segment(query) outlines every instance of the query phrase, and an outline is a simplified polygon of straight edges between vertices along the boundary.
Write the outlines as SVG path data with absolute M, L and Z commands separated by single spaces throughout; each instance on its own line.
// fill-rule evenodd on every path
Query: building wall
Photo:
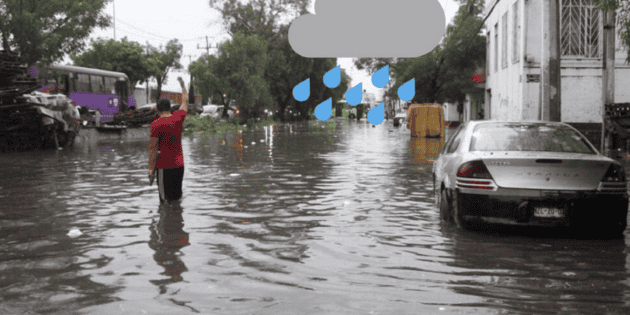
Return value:
M 538 120 L 540 108 L 539 109 L 540 82 L 528 82 L 528 75 L 540 76 L 541 46 L 541 0 L 501 0 L 486 22 L 486 29 L 490 29 L 490 45 L 487 58 L 490 62 L 487 72 L 486 89 L 491 91 L 486 94 L 486 113 L 490 110 L 492 119 L 523 120 Z M 602 59 L 579 59 L 563 57 L 561 61 L 561 111 L 562 121 L 573 123 L 601 123 L 602 89 Z M 630 65 L 625 64 L 627 53 L 616 33 L 615 103 L 630 102 L 630 89 L 623 88 L 630 85 Z M 508 11 L 508 65 L 504 69 L 501 64 L 501 46 L 499 46 L 498 71 L 495 72 L 495 23 L 499 23 L 499 44 L 503 45 L 501 18 Z M 521 27 L 518 62 L 513 63 L 511 58 L 514 49 L 513 36 L 513 3 L 519 2 L 519 15 Z M 497 0 L 486 0 L 487 13 Z M 600 27 L 600 40 L 603 35 Z
M 489 55 L 490 53 L 489 64 L 486 70 L 486 88 L 491 90 L 492 97 L 490 99 L 487 94 L 485 103 L 488 104 L 484 109 L 487 117 L 490 112 L 490 119 L 509 120 L 521 120 L 523 116 L 523 86 L 520 79 L 523 72 L 522 61 L 522 53 L 519 58 L 515 63 L 512 57 L 513 42 L 512 25 L 512 6 L 517 0 L 508 1 L 504 0 L 498 3 L 493 12 L 486 22 L 486 28 L 490 30 L 488 38 L 490 40 Z M 503 38 L 504 30 L 502 24 L 503 17 L 506 12 L 508 13 L 507 18 L 507 61 L 504 68 L 502 61 Z M 519 0 L 519 18 L 521 21 L 521 30 L 523 29 L 522 19 L 523 21 L 523 1 Z M 487 1 L 486 3 L 488 10 L 494 5 L 494 1 Z M 523 33 L 522 30 L 520 33 L 520 40 L 522 41 Z M 499 53 L 498 58 L 495 58 L 495 51 Z M 469 113 L 472 119 L 475 113 Z M 496 33 L 498 29 L 498 43 Z M 496 44 L 500 44 L 497 49 Z M 495 29 L 495 25 L 499 26 Z M 498 62 L 498 66 L 494 65 Z
M 444 103 L 443 106 L 444 110 L 445 120 L 450 122 L 454 121 L 455 122 L 459 121 L 459 114 L 457 110 L 457 104 L 453 103 Z

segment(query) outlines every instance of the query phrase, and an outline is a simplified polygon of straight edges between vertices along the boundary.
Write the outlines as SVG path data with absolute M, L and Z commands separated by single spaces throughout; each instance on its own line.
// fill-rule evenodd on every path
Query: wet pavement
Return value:
M 184 196 L 180 205 L 160 207 L 156 187 L 147 187 L 147 139 L 107 139 L 85 142 L 59 152 L 52 151 L 2 154 L 0 161 L 0 314 L 630 314 L 630 232 L 615 240 L 580 240 L 530 231 L 515 233 L 462 231 L 440 222 L 430 179 L 432 161 L 443 142 L 438 139 L 411 139 L 408 129 L 392 127 L 391 120 L 377 126 L 341 120 L 331 127 L 309 127 L 302 123 L 203 139 L 184 138 L 185 165 Z

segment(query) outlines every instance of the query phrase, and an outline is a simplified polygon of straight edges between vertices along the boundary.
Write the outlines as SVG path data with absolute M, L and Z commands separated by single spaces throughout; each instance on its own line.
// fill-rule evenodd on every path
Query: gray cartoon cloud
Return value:
M 411 58 L 422 56 L 435 48 L 445 32 L 445 13 L 438 0 L 315 0 L 315 14 L 302 15 L 292 23 L 289 30 L 289 42 L 294 51 L 302 56 L 311 58 L 354 57 L 362 58 L 367 57 L 381 58 L 388 57 Z

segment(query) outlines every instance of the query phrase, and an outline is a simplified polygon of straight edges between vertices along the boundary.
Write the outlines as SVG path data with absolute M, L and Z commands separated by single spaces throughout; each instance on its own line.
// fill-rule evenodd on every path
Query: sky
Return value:
M 207 0 L 170 1 L 166 0 L 137 0 L 129 1 L 115 0 L 106 4 L 105 13 L 113 17 L 115 8 L 115 25 L 105 29 L 95 28 L 87 41 L 98 38 L 113 39 L 119 40 L 126 36 L 130 41 L 134 41 L 144 45 L 148 42 L 155 47 L 166 44 L 170 39 L 177 38 L 183 46 L 183 55 L 181 62 L 185 69 L 193 61 L 206 52 L 206 36 L 210 46 L 216 47 L 217 43 L 231 38 L 224 28 L 220 13 L 210 8 Z M 382 90 L 372 85 L 371 78 L 366 71 L 360 71 L 356 69 L 351 58 L 338 58 L 338 63 L 352 79 L 351 86 L 355 86 L 360 83 L 367 92 L 375 95 L 378 101 L 382 98 Z M 190 79 L 190 74 L 184 71 L 170 71 L 165 85 L 166 89 L 170 87 L 179 90 L 180 88 L 176 78 L 181 75 L 187 87 Z M 438 0 L 444 10 L 447 24 L 452 20 L 459 6 L 455 0 Z M 315 14 L 315 1 L 311 0 L 310 13 Z M 71 59 L 67 56 L 62 63 L 72 63 Z M 210 53 L 216 53 L 217 49 L 209 48 Z M 374 39 L 373 45 L 377 45 L 379 39 Z M 185 1 L 186 5 L 176 5 Z

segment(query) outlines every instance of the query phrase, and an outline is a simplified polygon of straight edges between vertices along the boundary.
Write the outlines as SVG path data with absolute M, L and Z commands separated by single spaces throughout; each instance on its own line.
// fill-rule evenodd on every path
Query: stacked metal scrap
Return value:
M 39 86 L 35 77 L 31 74 L 27 72 L 27 64 L 19 57 L 5 51 L 0 50 L 0 105 L 8 103 L 10 99 L 14 98 L 27 93 L 37 90 Z
M 56 115 L 42 105 L 31 101 L 23 95 L 36 90 L 40 87 L 37 83 L 37 79 L 27 71 L 27 66 L 23 59 L 10 53 L 0 50 L 0 152 L 13 151 L 21 151 L 37 149 L 54 148 L 58 145 L 64 146 L 73 142 L 76 133 L 68 132 L 65 127 L 66 123 Z

